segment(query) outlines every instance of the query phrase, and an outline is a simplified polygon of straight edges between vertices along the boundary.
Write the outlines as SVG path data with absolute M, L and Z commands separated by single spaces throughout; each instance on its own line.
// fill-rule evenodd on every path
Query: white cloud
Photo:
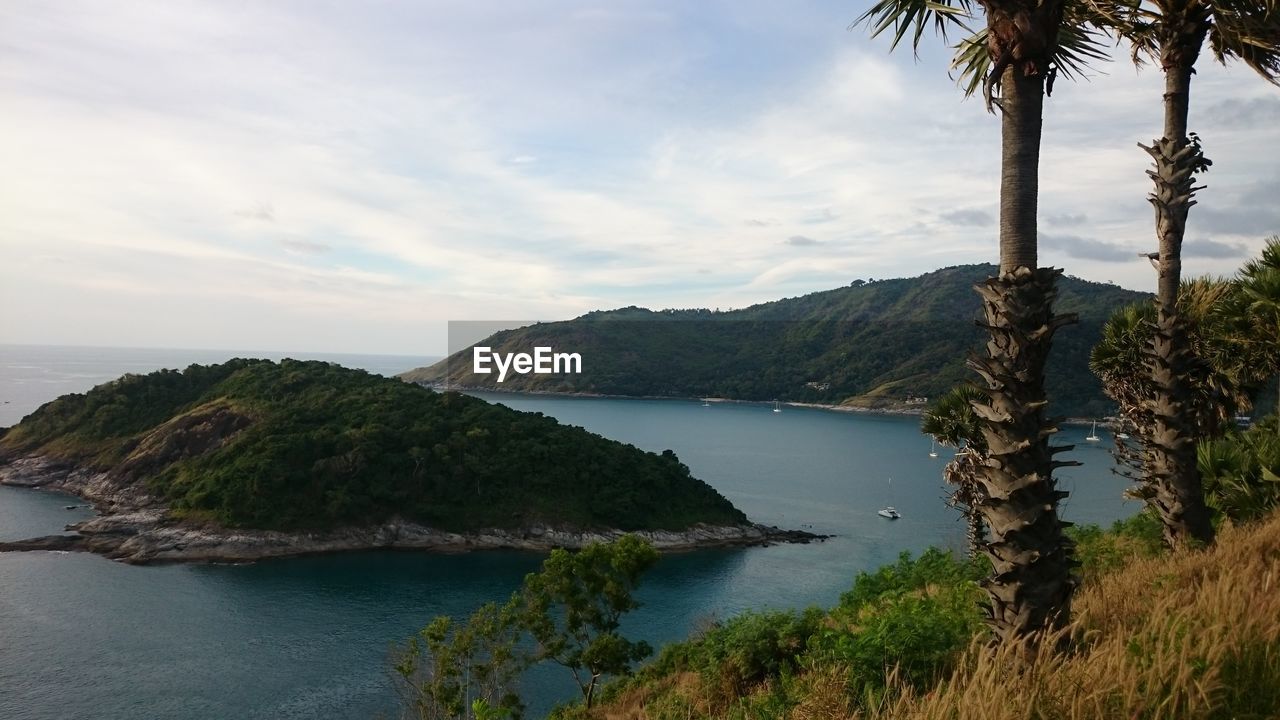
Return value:
M 982 220 L 997 191 L 998 123 L 975 102 L 963 102 L 933 52 L 919 62 L 843 28 L 856 12 L 835 3 L 694 7 L 622 0 L 600 9 L 560 0 L 534 7 L 379 5 L 377 10 L 295 3 L 241 6 L 180 0 L 169 3 L 10 3 L 0 12 L 10 40 L 0 78 L 0 305 L 5 339 L 22 341 L 264 347 L 432 353 L 445 319 L 569 316 L 592 309 L 632 304 L 736 306 L 844 284 L 853 277 L 911 275 L 945 265 L 995 259 L 995 228 Z M 1089 85 L 1061 84 L 1047 106 L 1041 216 L 1103 249 L 1151 244 L 1144 157 L 1133 144 L 1159 130 L 1159 74 L 1118 65 Z M 1214 161 L 1202 207 L 1232 208 L 1274 173 L 1259 148 L 1280 143 L 1275 125 L 1237 122 L 1233 106 L 1269 113 L 1275 94 L 1240 69 L 1221 71 L 1207 64 L 1196 77 L 1194 124 Z M 1046 243 L 1045 258 L 1079 274 L 1145 288 L 1152 283 L 1147 265 L 1081 259 L 1078 245 Z M 1216 251 L 1199 253 L 1187 271 L 1226 272 L 1238 260 Z M 1200 232 L 1201 248 L 1256 247 L 1259 239 Z

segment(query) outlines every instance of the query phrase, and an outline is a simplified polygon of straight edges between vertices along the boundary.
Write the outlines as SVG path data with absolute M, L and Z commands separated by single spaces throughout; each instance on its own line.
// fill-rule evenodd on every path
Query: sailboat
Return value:
M 773 412 L 778 413 L 782 412 L 779 401 L 775 399 L 773 410 Z
M 936 439 L 931 441 L 931 448 L 929 453 L 929 457 L 934 458 L 938 457 L 938 454 L 936 450 Z
M 710 407 L 710 404 L 708 400 L 704 398 L 702 401 L 702 407 Z
M 1092 427 L 1090 435 L 1085 438 L 1086 441 L 1092 442 L 1096 442 L 1100 440 L 1100 439 L 1096 432 L 1097 422 L 1093 421 Z
M 878 511 L 879 515 L 888 519 L 895 520 L 901 517 L 898 511 L 892 506 L 887 506 Z M 891 491 L 892 478 L 890 477 L 888 482 Z

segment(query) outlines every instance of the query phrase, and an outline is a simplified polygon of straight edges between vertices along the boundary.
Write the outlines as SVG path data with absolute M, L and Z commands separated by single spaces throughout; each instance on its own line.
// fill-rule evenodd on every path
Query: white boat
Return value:
M 1131 437 L 1126 433 L 1120 432 L 1115 434 L 1115 437 L 1122 440 L 1126 440 Z
M 1092 442 L 1096 442 L 1100 440 L 1100 436 L 1097 436 L 1096 430 L 1097 424 L 1094 420 L 1092 427 L 1090 435 L 1085 438 L 1086 441 Z
M 934 458 L 938 457 L 938 454 L 936 450 L 936 438 L 931 443 L 931 448 L 929 453 L 929 457 Z
M 707 399 L 703 399 L 702 403 L 702 407 L 710 407 L 710 403 Z
M 779 401 L 775 399 L 773 410 L 773 412 L 778 413 L 782 412 Z
M 887 506 L 878 511 L 879 515 L 888 519 L 895 520 L 901 517 L 900 513 L 892 506 Z M 892 479 L 890 476 L 888 483 L 890 490 L 891 495 Z

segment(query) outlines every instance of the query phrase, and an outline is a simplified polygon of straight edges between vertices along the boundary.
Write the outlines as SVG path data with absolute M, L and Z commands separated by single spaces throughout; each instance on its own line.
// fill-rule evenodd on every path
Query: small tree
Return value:
M 460 623 L 447 616 L 438 616 L 396 654 L 394 669 L 402 681 L 408 716 L 425 720 L 480 720 L 515 719 L 521 717 L 523 705 L 515 690 L 517 678 L 531 663 L 529 656 L 520 651 L 521 628 L 518 595 L 505 604 L 488 603 L 477 610 L 466 622 Z
M 628 640 L 618 632 L 622 616 L 640 605 L 632 595 L 643 573 L 656 563 L 658 554 L 651 544 L 633 535 L 626 535 L 614 542 L 590 544 L 579 552 L 556 549 L 544 563 L 541 572 L 527 575 L 521 594 L 522 603 L 521 622 L 538 644 L 536 659 L 556 663 L 570 670 L 588 708 L 593 705 L 596 690 L 603 675 L 629 674 L 631 664 L 648 656 L 653 651 L 647 643 Z
M 1240 333 L 1242 356 L 1247 357 L 1261 371 L 1273 374 L 1280 373 L 1280 235 L 1268 239 L 1259 259 L 1248 261 L 1240 272 L 1237 281 L 1240 285 L 1242 302 L 1223 311 L 1242 329 Z M 1275 411 L 1280 416 L 1280 396 L 1278 396 Z M 1280 377 L 1276 385 L 1280 393 Z
M 949 504 L 960 510 L 966 522 L 968 551 L 971 558 L 981 556 L 986 542 L 987 530 L 980 509 L 986 491 L 980 479 L 979 467 L 986 461 L 986 442 L 981 430 L 981 423 L 971 404 L 984 396 L 981 390 L 967 383 L 955 387 L 937 400 L 922 416 L 921 431 L 932 436 L 939 444 L 960 450 L 943 470 L 944 480 L 956 488 L 949 499 Z
M 1205 278 L 1181 282 L 1176 312 L 1186 345 L 1181 355 L 1181 420 L 1197 430 L 1195 440 L 1202 441 L 1217 437 L 1232 426 L 1232 417 L 1250 406 L 1250 398 L 1276 368 L 1275 343 L 1266 335 L 1280 325 L 1280 321 L 1266 322 L 1266 304 L 1255 301 L 1266 281 L 1250 289 L 1249 278 L 1266 275 L 1267 251 L 1261 260 L 1248 263 L 1235 282 Z M 1102 337 L 1091 353 L 1090 366 L 1102 381 L 1105 392 L 1119 404 L 1121 414 L 1134 433 L 1134 443 L 1117 438 L 1116 454 L 1121 466 L 1120 474 L 1138 483 L 1128 494 L 1147 502 L 1163 523 L 1165 542 L 1172 546 L 1196 537 L 1187 527 L 1188 506 L 1185 493 L 1167 482 L 1167 473 L 1152 471 L 1161 452 L 1157 446 L 1171 442 L 1168 427 L 1157 420 L 1163 389 L 1150 373 L 1149 350 L 1159 334 L 1157 307 L 1143 302 L 1117 310 L 1104 326 Z M 1195 494 L 1202 506 L 1204 490 Z M 1272 256 L 1280 261 L 1280 248 Z

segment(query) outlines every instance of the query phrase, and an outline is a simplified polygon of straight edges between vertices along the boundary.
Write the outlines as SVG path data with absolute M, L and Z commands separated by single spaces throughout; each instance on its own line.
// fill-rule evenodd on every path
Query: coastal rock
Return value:
M 111 474 L 44 456 L 23 456 L 0 461 L 0 485 L 7 485 L 54 490 L 78 496 L 93 503 L 102 512 L 120 512 L 159 505 L 157 499 L 149 495 L 141 482 L 122 483 Z
M 76 535 L 59 535 L 0 543 L 0 552 L 42 550 L 89 551 L 132 564 L 175 562 L 247 562 L 270 558 L 378 549 L 460 552 L 497 549 L 547 551 L 556 548 L 578 549 L 591 543 L 611 541 L 627 533 L 623 530 L 562 528 L 540 525 L 516 529 L 489 529 L 466 533 L 450 532 L 398 519 L 371 527 L 345 528 L 322 532 L 291 532 L 229 528 L 180 522 L 170 517 L 164 507 L 134 484 L 123 488 L 107 483 L 106 475 L 39 457 L 23 457 L 0 466 L 0 484 L 56 490 L 74 494 L 93 502 L 102 515 L 68 526 Z M 757 524 L 727 525 L 697 525 L 681 530 L 634 531 L 662 551 L 673 552 L 715 547 L 759 546 L 780 543 L 807 543 L 827 536 Z

